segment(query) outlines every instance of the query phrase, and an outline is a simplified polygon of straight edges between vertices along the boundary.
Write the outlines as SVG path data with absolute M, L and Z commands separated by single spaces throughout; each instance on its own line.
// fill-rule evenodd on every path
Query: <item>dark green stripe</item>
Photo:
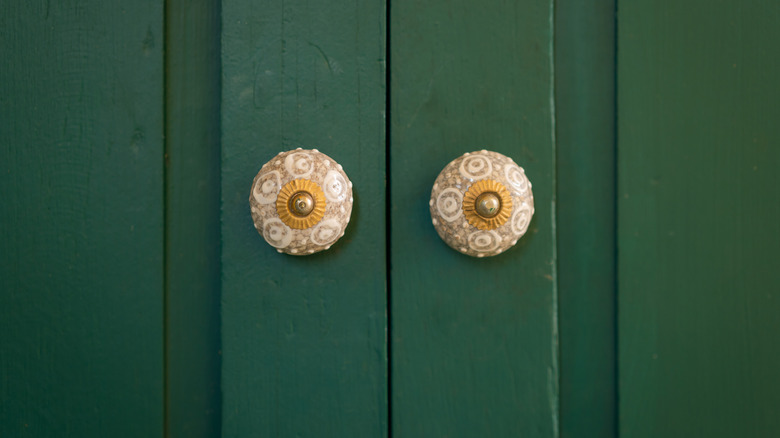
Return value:
M 555 75 L 556 97 L 558 270 L 559 288 L 561 436 L 565 438 L 616 437 L 616 374 L 615 199 L 615 0 L 580 2 L 569 0 L 556 0 Z
M 166 167 L 165 198 L 165 253 L 166 437 L 205 437 L 218 436 L 221 429 L 219 331 L 219 130 L 220 61 L 219 56 L 220 2 L 216 0 L 166 0 L 165 115 L 166 119 L 165 154 Z

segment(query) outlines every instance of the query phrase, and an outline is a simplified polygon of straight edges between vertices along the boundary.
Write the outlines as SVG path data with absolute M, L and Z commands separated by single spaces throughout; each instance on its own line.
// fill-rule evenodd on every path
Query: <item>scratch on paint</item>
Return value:
M 559 415 L 560 404 L 559 393 L 559 359 L 558 302 L 557 249 L 557 193 L 557 179 L 554 175 L 552 179 L 551 219 L 552 237 L 553 241 L 552 248 L 553 261 L 552 266 L 552 326 L 551 365 L 548 369 L 548 399 L 550 406 L 552 418 L 553 437 L 558 438 L 560 434 Z M 557 151 L 556 128 L 555 86 L 554 39 L 550 37 L 548 46 L 549 60 L 549 82 L 550 86 L 549 95 L 551 127 L 552 161 L 552 168 L 556 169 L 557 165 L 556 160 Z M 554 2 L 549 2 L 549 26 L 552 36 L 555 32 L 554 21 Z
M 413 114 L 407 123 L 407 127 L 411 127 L 418 115 L 422 108 L 430 99 L 431 94 L 432 90 L 432 86 L 434 82 L 434 77 L 432 77 L 429 82 L 425 96 L 415 110 Z
M 152 32 L 151 26 L 149 26 L 146 34 L 145 38 L 142 43 L 142 48 L 144 55 L 150 55 L 151 51 L 155 46 L 155 40 L 154 36 Z
M 559 423 L 558 419 L 559 415 L 558 406 L 558 389 L 557 370 L 552 367 L 548 367 L 547 371 L 548 375 L 548 401 L 550 406 L 552 417 L 553 437 L 559 437 Z
M 342 72 L 342 71 L 339 65 L 335 60 L 331 60 L 322 49 L 322 48 L 312 42 L 308 42 L 308 44 L 316 49 L 324 59 L 331 74 L 338 74 Z

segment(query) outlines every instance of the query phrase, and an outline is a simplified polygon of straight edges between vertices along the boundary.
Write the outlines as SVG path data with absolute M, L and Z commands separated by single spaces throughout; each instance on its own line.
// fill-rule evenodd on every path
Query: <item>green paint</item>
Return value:
M 771 50 L 780 8 L 772 2 L 626 2 L 620 5 L 618 76 L 618 191 L 615 187 L 613 2 L 587 7 L 556 2 L 555 115 L 553 111 L 551 3 L 478 4 L 471 2 L 392 3 L 392 94 L 385 90 L 385 3 L 255 4 L 245 0 L 224 6 L 220 33 L 218 3 L 168 1 L 165 10 L 165 39 L 161 1 L 121 7 L 92 2 L 0 5 L 0 40 L 7 68 L 0 73 L 0 339 L 0 436 L 187 436 L 361 436 L 476 436 L 615 437 L 615 198 L 617 194 L 620 428 L 622 436 L 774 437 L 780 429 L 778 323 L 780 282 L 775 253 L 780 244 L 780 164 L 778 114 L 780 62 Z M 276 254 L 253 229 L 246 202 L 252 177 L 278 150 L 315 146 L 339 161 L 353 180 L 356 205 L 347 235 L 328 252 L 302 258 Z M 523 165 L 534 184 L 537 210 L 529 232 L 513 250 L 492 259 L 472 259 L 454 252 L 438 239 L 426 211 L 431 185 L 443 165 L 464 152 L 485 147 L 508 155 Z M 385 183 L 385 99 L 390 99 L 392 173 Z M 390 191 L 390 224 L 386 224 L 386 189 Z M 557 339 L 559 286 L 561 345 Z M 392 271 L 385 259 L 389 235 Z M 392 365 L 388 368 L 388 327 Z
M 430 436 L 504 436 L 555 437 L 558 425 L 556 310 L 553 198 L 555 177 L 552 94 L 552 4 L 548 2 L 513 3 L 460 1 L 401 2 L 392 2 L 391 13 L 391 285 L 392 432 L 397 437 Z M 438 173 L 450 161 L 465 152 L 487 148 L 508 155 L 524 167 L 533 184 L 537 210 L 527 235 L 512 249 L 491 259 L 470 258 L 450 249 L 436 234 L 427 209 L 432 185 Z
M 0 256 L 0 436 L 81 437 L 133 436 L 144 437 L 162 436 L 163 429 L 163 251 L 163 155 L 163 29 L 161 0 L 129 2 L 120 8 L 110 2 L 86 1 L 62 2 L 4 1 L 0 7 L 0 45 L 4 57 L 0 78 Z
M 252 436 L 382 437 L 387 435 L 387 401 L 385 207 L 385 93 L 384 89 L 385 11 L 384 2 L 336 2 L 303 4 L 241 0 L 222 4 L 222 158 L 221 162 L 222 238 L 222 351 L 223 437 Z M 342 164 L 354 185 L 355 208 L 346 235 L 328 251 L 304 257 L 280 255 L 261 238 L 253 227 L 248 204 L 251 182 L 261 166 L 279 152 L 298 147 L 317 148 Z
M 557 215 L 560 322 L 560 375 L 561 435 L 565 438 L 605 438 L 617 436 L 616 424 L 616 347 L 615 220 L 615 0 L 592 2 L 557 0 L 556 5 L 555 59 L 556 65 Z
M 166 432 L 168 437 L 218 437 L 220 429 L 219 288 L 220 284 L 219 253 L 219 107 L 220 86 L 219 2 L 214 0 L 185 1 L 167 0 L 166 5 L 166 99 L 166 181 L 165 185 L 166 215 L 165 286 L 166 350 Z
M 780 394 L 778 334 L 780 330 L 780 274 L 777 251 L 780 246 L 780 128 L 779 90 L 780 60 L 776 55 L 780 4 L 767 0 L 751 2 L 669 1 L 638 0 L 619 4 L 618 94 L 619 170 L 618 200 L 619 222 L 619 286 L 620 432 L 623 437 L 766 437 L 780 434 Z

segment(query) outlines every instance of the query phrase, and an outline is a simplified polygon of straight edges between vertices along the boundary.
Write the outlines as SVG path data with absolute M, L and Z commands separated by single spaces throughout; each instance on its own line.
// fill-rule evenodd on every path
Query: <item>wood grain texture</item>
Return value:
M 109 2 L 83 0 L 62 2 L 7 1 L 0 4 L 0 44 L 4 62 L 0 75 L 0 353 L 0 436 L 104 437 L 109 436 L 147 437 L 162 436 L 163 427 L 163 293 L 163 195 L 162 158 L 163 113 L 162 2 L 158 0 L 129 2 L 120 7 Z
M 776 122 L 780 114 L 780 60 L 777 56 L 779 5 L 775 1 L 733 2 L 643 0 L 619 4 L 618 92 L 619 126 L 619 282 L 620 433 L 624 437 L 764 437 L 780 435 L 780 378 L 780 351 L 776 334 L 780 333 L 780 272 L 777 254 L 780 243 L 780 125 Z
M 394 436 L 469 437 L 552 437 L 557 436 L 558 381 L 555 273 L 554 184 L 555 177 L 552 90 L 552 2 L 524 2 L 418 1 L 400 0 L 391 4 L 391 290 L 392 430 Z M 437 235 L 431 223 L 428 207 L 432 185 L 438 173 L 448 162 L 466 152 L 485 148 L 503 153 L 524 167 L 533 185 L 536 212 L 528 232 L 515 247 L 496 257 L 481 259 L 467 257 L 449 248 Z
M 166 88 L 165 100 L 166 116 L 165 251 L 166 433 L 168 437 L 218 437 L 221 430 L 219 332 L 220 273 L 219 254 L 219 181 L 220 153 L 219 149 L 220 49 L 219 16 L 220 2 L 216 0 L 168 0 L 165 6 Z
M 565 438 L 607 438 L 617 436 L 616 344 L 615 157 L 615 0 L 588 2 L 557 0 L 555 28 L 555 86 L 556 104 L 558 269 L 560 332 L 560 412 L 561 436 Z
M 385 237 L 385 135 L 384 124 L 385 98 L 385 6 L 384 1 L 309 3 L 241 1 L 223 3 L 222 42 L 222 346 L 223 437 L 250 436 L 382 437 L 387 435 L 387 391 Z M 347 234 L 328 251 L 303 257 L 278 254 L 254 229 L 248 204 L 251 182 L 262 165 L 280 151 L 298 147 L 317 148 L 340 163 L 353 183 L 355 204 Z

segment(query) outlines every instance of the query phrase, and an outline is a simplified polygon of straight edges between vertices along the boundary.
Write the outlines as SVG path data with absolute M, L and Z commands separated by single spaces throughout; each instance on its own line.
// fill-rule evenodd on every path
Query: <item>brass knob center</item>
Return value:
M 312 181 L 304 179 L 296 179 L 285 184 L 277 195 L 276 204 L 277 213 L 284 224 L 294 229 L 306 229 L 311 227 L 318 223 L 323 217 L 326 209 L 326 201 L 325 196 L 319 185 Z
M 488 219 L 496 216 L 501 211 L 501 200 L 497 193 L 491 192 L 485 192 L 478 196 L 475 203 L 475 211 L 481 216 Z
M 289 204 L 289 209 L 295 216 L 302 217 L 308 216 L 313 211 L 315 206 L 315 202 L 313 197 L 310 193 L 301 191 L 294 194 L 290 197 Z

